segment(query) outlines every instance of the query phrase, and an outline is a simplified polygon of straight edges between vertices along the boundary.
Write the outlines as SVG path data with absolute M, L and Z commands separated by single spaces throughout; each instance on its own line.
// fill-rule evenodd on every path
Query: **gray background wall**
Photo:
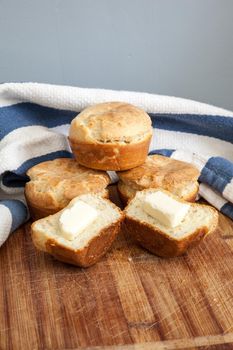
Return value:
M 233 0 L 39 0 L 0 0 L 0 81 L 32 81 L 76 85 L 87 87 L 100 87 L 116 89 L 126 89 L 166 94 L 190 98 L 210 103 L 233 110 Z

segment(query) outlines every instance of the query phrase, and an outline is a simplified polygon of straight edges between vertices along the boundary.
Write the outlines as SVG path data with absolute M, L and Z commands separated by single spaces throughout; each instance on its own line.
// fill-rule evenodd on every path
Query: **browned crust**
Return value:
M 48 209 L 39 207 L 35 205 L 34 205 L 27 200 L 28 210 L 29 208 L 30 215 L 33 221 L 55 214 L 58 211 L 62 209 L 55 210 L 57 209 Z
M 94 264 L 102 257 L 103 257 L 110 248 L 112 244 L 120 230 L 122 220 L 124 216 L 122 215 L 120 219 L 116 222 L 103 229 L 99 233 L 99 235 L 90 240 L 89 244 L 81 250 L 73 250 L 67 247 L 60 244 L 53 239 L 49 239 L 46 243 L 46 252 L 50 254 L 55 258 L 60 261 L 81 267 L 86 267 L 90 266 Z M 32 226 L 32 239 L 36 247 L 40 250 L 40 247 L 37 243 L 36 236 L 37 232 L 33 230 L 33 224 Z
M 98 142 L 94 143 L 81 143 L 76 141 L 69 138 L 69 141 L 74 155 L 79 164 L 95 169 L 102 170 L 109 170 L 118 171 L 130 169 L 138 166 L 144 163 L 148 153 L 151 138 L 151 134 L 147 134 L 149 135 L 143 140 L 139 142 L 135 143 L 124 144 L 116 143 L 115 144 L 107 143 L 106 144 Z
M 199 187 L 198 185 L 195 191 L 194 191 L 184 198 L 183 199 L 188 202 L 194 203 L 196 200 L 198 194 L 199 188 Z
M 118 175 L 120 179 L 126 184 L 136 189 L 140 190 L 151 187 L 163 187 L 171 191 L 172 188 L 177 188 L 191 182 L 197 181 L 200 174 L 199 170 L 196 167 L 189 163 L 164 156 L 160 155 L 149 155 L 141 166 L 136 167 L 128 171 L 119 172 Z
M 129 142 L 134 142 L 136 138 L 141 137 L 148 133 L 152 134 L 151 120 L 150 116 L 142 109 L 130 104 L 118 101 L 113 101 L 111 102 L 106 102 L 93 105 L 86 108 L 76 117 L 72 120 L 69 132 L 70 138 L 77 142 L 107 142 L 118 143 L 122 140 Z
M 209 234 L 214 232 L 216 230 L 218 223 L 218 214 L 216 210 L 211 207 L 214 212 L 214 219 L 210 228 L 203 226 L 198 229 L 194 232 L 188 236 L 184 238 L 179 240 L 171 237 L 167 235 L 157 228 L 156 230 L 152 225 L 145 222 L 141 222 L 134 219 L 126 216 L 124 223 L 124 227 L 127 233 L 131 235 L 135 241 L 148 250 L 154 254 L 163 257 L 174 257 L 182 255 L 190 248 L 195 246 Z M 201 205 L 199 204 L 193 204 L 196 205 Z
M 121 201 L 124 206 L 127 206 L 128 202 L 129 202 L 130 198 L 126 197 L 120 189 L 118 185 L 117 184 L 117 189 L 119 197 Z
M 126 206 L 130 200 L 131 200 L 135 197 L 128 197 L 125 192 L 123 192 L 119 186 L 119 184 L 118 182 L 117 188 L 119 196 L 123 205 Z M 192 193 L 189 193 L 186 197 L 182 197 L 182 199 L 188 202 L 195 202 L 198 192 L 199 188 L 198 184 L 196 188 Z
M 39 205 L 36 203 L 30 200 L 31 199 L 27 197 L 27 191 L 25 191 L 25 196 L 27 203 L 30 215 L 33 221 L 52 215 L 63 209 L 63 207 L 59 207 L 49 208 L 45 206 L 47 205 L 42 206 L 43 204 L 44 203 L 39 203 Z M 108 199 L 109 197 L 109 193 L 108 189 L 105 189 L 100 197 Z

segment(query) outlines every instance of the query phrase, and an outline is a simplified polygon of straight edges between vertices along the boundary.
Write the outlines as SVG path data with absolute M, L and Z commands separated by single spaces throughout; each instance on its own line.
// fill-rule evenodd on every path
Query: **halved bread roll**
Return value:
M 121 222 L 124 216 L 120 209 L 117 206 L 107 199 L 103 199 L 100 195 L 92 194 L 84 194 L 73 199 L 67 207 L 55 214 L 34 222 L 31 228 L 33 242 L 36 248 L 52 255 L 58 260 L 75 265 L 86 267 L 94 264 L 107 252 L 117 235 L 120 229 Z M 89 205 L 96 210 L 98 214 L 97 219 L 86 228 L 73 240 L 66 239 L 62 234 L 59 224 L 59 219 L 64 211 L 65 210 L 72 207 L 77 201 L 81 201 Z
M 169 192 L 161 189 L 149 189 L 137 192 L 136 196 L 131 200 L 125 210 L 125 227 L 128 233 L 141 245 L 156 255 L 163 257 L 173 257 L 181 255 L 185 253 L 187 249 L 197 244 L 209 234 L 216 230 L 218 222 L 218 214 L 217 210 L 210 206 L 196 203 L 188 203 L 185 201 L 180 199 Z M 180 203 L 189 204 L 189 209 L 186 215 L 179 225 L 175 227 L 170 227 L 161 223 L 162 222 L 147 213 L 145 209 L 145 199 L 148 194 L 152 194 L 158 191 L 161 191 L 174 199 Z

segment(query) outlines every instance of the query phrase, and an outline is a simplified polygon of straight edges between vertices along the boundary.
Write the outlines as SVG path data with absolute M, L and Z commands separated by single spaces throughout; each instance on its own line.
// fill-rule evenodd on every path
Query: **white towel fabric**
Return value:
M 25 173 L 28 168 L 43 161 L 60 157 L 72 157 L 67 137 L 70 122 L 80 111 L 92 104 L 109 101 L 122 101 L 130 103 L 142 108 L 151 116 L 154 132 L 154 136 L 150 148 L 153 153 L 158 153 L 195 164 L 201 170 L 200 183 L 200 195 L 225 214 L 233 219 L 233 113 L 229 111 L 202 103 L 180 98 L 135 92 L 106 90 L 102 89 L 90 89 L 74 87 L 32 83 L 8 83 L 0 85 L 0 210 L 0 245 L 7 239 L 8 235 L 28 218 L 28 214 L 23 194 L 24 185 L 27 180 Z

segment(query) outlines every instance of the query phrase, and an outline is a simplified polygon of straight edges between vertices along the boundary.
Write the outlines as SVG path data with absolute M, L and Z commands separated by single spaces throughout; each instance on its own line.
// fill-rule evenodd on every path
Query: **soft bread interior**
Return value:
M 178 240 L 188 236 L 195 232 L 198 229 L 202 227 L 206 227 L 210 230 L 212 230 L 212 226 L 216 224 L 216 213 L 215 209 L 205 205 L 197 204 L 190 204 L 190 208 L 187 214 L 180 224 L 180 225 L 173 228 L 166 227 L 153 217 L 146 213 L 143 209 L 143 205 L 144 199 L 147 194 L 152 193 L 157 190 L 151 189 L 138 192 L 137 193 L 133 200 L 131 200 L 125 210 L 126 216 L 131 218 L 139 222 L 145 223 L 151 225 L 155 230 L 159 230 L 169 236 Z
M 114 204 L 107 200 L 101 198 L 100 196 L 92 194 L 85 194 L 77 197 L 70 202 L 69 206 L 77 199 L 81 200 L 86 203 L 90 205 L 98 211 L 98 218 L 78 235 L 78 237 L 72 241 L 67 240 L 61 236 L 59 226 L 59 218 L 64 209 L 59 212 L 55 214 L 39 220 L 35 222 L 32 226 L 32 231 L 34 242 L 39 249 L 46 251 L 46 242 L 50 239 L 56 240 L 56 242 L 73 250 L 80 250 L 87 246 L 90 240 L 100 234 L 102 229 L 103 229 L 118 221 L 121 217 L 121 212 Z

